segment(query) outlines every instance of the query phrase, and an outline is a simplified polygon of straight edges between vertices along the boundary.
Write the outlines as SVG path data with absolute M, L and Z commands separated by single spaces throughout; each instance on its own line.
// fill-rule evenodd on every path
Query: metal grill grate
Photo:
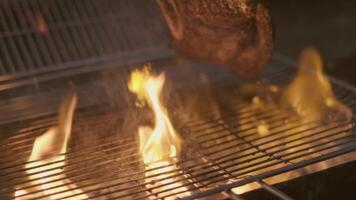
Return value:
M 0 75 L 9 75 L 0 77 L 2 81 L 25 75 L 38 74 L 81 66 L 85 66 L 114 60 L 122 62 L 129 59 L 134 59 L 138 62 L 149 59 L 160 54 L 164 56 L 164 50 L 167 46 L 167 36 L 157 8 L 154 1 L 126 0 L 105 0 L 101 1 L 89 0 L 53 0 L 49 1 L 39 0 L 6 0 L 0 2 L 0 58 Z
M 120 137 L 114 134 L 119 128 L 125 114 L 109 113 L 99 116 L 81 118 L 75 123 L 64 169 L 67 178 L 74 183 L 93 199 L 161 199 L 179 196 L 183 199 L 193 199 L 222 192 L 232 199 L 239 199 L 238 195 L 232 192 L 233 188 L 257 181 L 265 189 L 274 192 L 282 198 L 288 199 L 288 197 L 274 189 L 262 180 L 296 169 L 311 170 L 305 167 L 315 163 L 319 163 L 332 158 L 334 163 L 342 163 L 340 156 L 355 150 L 354 121 L 332 121 L 326 124 L 318 121 L 302 121 L 272 106 L 258 108 L 242 103 L 237 103 L 231 108 L 221 108 L 221 115 L 207 113 L 202 117 L 193 119 L 180 116 L 182 125 L 178 130 L 183 136 L 185 143 L 185 153 L 179 160 L 156 167 L 145 168 L 137 149 L 137 140 L 134 136 Z M 13 197 L 15 189 L 34 188 L 27 183 L 24 166 L 27 160 L 35 138 L 52 126 L 54 119 L 47 118 L 34 124 L 29 128 L 25 128 L 16 134 L 2 142 L 0 152 L 2 159 L 0 165 L 0 190 L 5 199 Z M 286 83 L 289 76 L 294 74 L 294 68 L 284 67 L 285 63 L 275 61 L 273 67 L 267 69 L 261 76 L 273 83 L 280 84 Z M 356 93 L 354 89 L 334 79 L 333 85 L 336 96 L 354 110 L 356 101 Z M 270 134 L 262 136 L 258 134 L 257 129 L 258 124 L 262 119 L 270 125 Z M 24 195 L 35 194 L 37 190 L 29 190 L 33 192 Z M 292 171 L 301 174 L 309 171 Z M 90 134 L 95 129 L 98 134 Z M 351 155 L 348 160 L 355 158 Z M 41 199 L 38 197 L 29 199 Z M 47 171 L 56 169 L 52 168 Z

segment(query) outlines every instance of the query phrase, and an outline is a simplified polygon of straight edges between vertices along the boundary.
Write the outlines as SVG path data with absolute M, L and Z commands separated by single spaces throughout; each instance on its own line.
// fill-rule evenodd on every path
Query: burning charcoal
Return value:
M 185 55 L 215 63 L 227 65 L 235 72 L 240 75 L 249 75 L 253 74 L 261 68 L 269 59 L 271 55 L 273 44 L 273 32 L 269 12 L 265 5 L 262 1 L 250 0 L 208 0 L 202 1 L 180 0 L 156 0 L 171 32 L 173 46 Z

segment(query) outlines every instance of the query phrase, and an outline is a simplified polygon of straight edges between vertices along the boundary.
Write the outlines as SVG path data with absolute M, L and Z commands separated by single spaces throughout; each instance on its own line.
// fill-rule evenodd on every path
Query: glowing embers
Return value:
M 170 194 L 181 193 L 176 196 L 187 195 L 187 190 L 180 182 L 176 180 L 174 175 L 179 172 L 177 168 L 173 163 L 176 161 L 176 157 L 180 154 L 181 148 L 181 140 L 173 127 L 166 110 L 162 105 L 160 97 L 165 81 L 165 75 L 161 74 L 157 76 L 151 74 L 147 66 L 140 70 L 136 70 L 132 72 L 129 84 L 129 90 L 137 95 L 141 103 L 147 103 L 154 113 L 154 127 L 152 128 L 148 126 L 141 126 L 138 128 L 140 143 L 140 149 L 145 165 L 146 171 L 145 176 L 146 188 L 151 190 L 153 192 L 163 196 L 168 194 L 159 194 L 163 191 L 169 191 Z M 173 199 L 177 197 L 168 197 Z M 161 188 L 160 185 L 164 185 Z
M 77 101 L 77 98 L 75 94 L 71 94 L 63 101 L 59 111 L 58 125 L 50 129 L 45 133 L 37 138 L 35 140 L 31 154 L 27 164 L 25 166 L 27 176 L 28 174 L 29 183 L 24 185 L 18 186 L 14 195 L 16 200 L 23 200 L 37 198 L 53 200 L 62 199 L 70 199 L 75 200 L 88 199 L 87 195 L 68 179 L 66 177 L 63 168 L 65 165 L 66 154 L 67 145 L 71 132 L 73 116 Z

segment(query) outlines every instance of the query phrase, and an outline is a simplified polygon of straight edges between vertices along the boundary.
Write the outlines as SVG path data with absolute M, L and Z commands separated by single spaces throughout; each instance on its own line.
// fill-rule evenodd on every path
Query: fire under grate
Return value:
M 144 166 L 142 159 L 138 150 L 138 141 L 134 134 L 116 134 L 124 120 L 124 113 L 110 112 L 93 116 L 80 116 L 74 123 L 73 131 L 66 155 L 63 179 L 68 179 L 92 199 L 193 199 L 202 197 L 214 199 L 211 195 L 220 195 L 225 198 L 240 199 L 238 192 L 243 188 L 236 188 L 247 184 L 254 183 L 283 199 L 291 199 L 287 195 L 274 188 L 271 184 L 279 181 L 283 181 L 283 177 L 294 177 L 320 170 L 320 166 L 327 166 L 332 163 L 336 164 L 346 162 L 354 159 L 354 154 L 347 154 L 356 150 L 356 138 L 354 134 L 354 121 L 331 120 L 327 123 L 319 121 L 303 121 L 299 118 L 288 114 L 271 105 L 256 107 L 241 102 L 227 108 L 220 106 L 220 114 L 215 113 L 211 110 L 202 116 L 189 117 L 179 113 L 176 117 L 180 119 L 177 130 L 184 140 L 184 153 L 178 160 L 148 168 Z M 16 190 L 26 189 L 30 192 L 17 196 L 29 199 L 42 199 L 47 196 L 36 196 L 37 190 L 28 181 L 25 166 L 31 151 L 35 138 L 42 134 L 55 124 L 55 117 L 49 117 L 33 122 L 32 126 L 24 128 L 5 140 L 1 141 L 0 155 L 2 159 L 0 165 L 0 196 L 4 199 L 12 199 Z M 267 69 L 261 76 L 275 84 L 284 83 L 294 74 L 295 68 L 287 66 L 284 62 Z M 354 110 L 356 101 L 356 93 L 354 88 L 336 80 L 332 79 L 334 92 L 338 99 Z M 270 133 L 265 135 L 260 135 L 257 130 L 261 121 L 268 124 Z M 45 171 L 54 171 L 59 167 L 50 167 Z M 74 197 L 79 194 L 67 195 L 64 199 Z M 94 131 L 98 134 L 87 134 Z M 54 162 L 45 165 L 53 166 Z M 59 174 L 50 174 L 54 177 Z M 57 185 L 50 189 L 62 186 Z M 326 161 L 332 158 L 332 162 Z M 61 181 L 57 179 L 52 182 Z M 61 193 L 66 191 L 57 191 Z

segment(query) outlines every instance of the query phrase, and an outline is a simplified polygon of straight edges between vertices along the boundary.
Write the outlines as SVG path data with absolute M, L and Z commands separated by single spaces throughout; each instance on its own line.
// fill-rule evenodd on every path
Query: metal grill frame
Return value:
M 214 194 L 228 191 L 229 192 L 234 188 L 240 187 L 252 183 L 256 183 L 268 192 L 276 196 L 280 199 L 288 200 L 286 199 L 293 199 L 276 188 L 270 185 L 263 181 L 268 178 L 280 175 L 284 173 L 299 169 L 331 159 L 344 156 L 346 154 L 356 151 L 356 144 L 352 145 L 334 152 L 311 159 L 301 161 L 297 163 L 293 163 L 288 166 L 283 167 L 279 168 L 263 173 L 251 176 L 245 176 L 242 180 L 238 181 L 215 188 L 207 191 L 199 192 L 195 193 L 189 197 L 181 198 L 183 200 L 191 200 L 200 198 Z M 343 81 L 330 76 L 325 75 L 330 81 L 335 89 L 344 89 L 342 97 L 348 97 L 340 100 L 347 102 L 346 105 L 351 106 L 352 111 L 355 112 L 355 100 L 356 88 L 353 86 Z M 296 70 L 298 65 L 296 61 L 289 58 L 279 53 L 275 53 L 274 56 L 273 61 L 278 63 L 284 66 L 281 72 L 273 75 L 275 77 L 284 79 L 283 77 L 292 72 L 289 70 Z M 352 141 L 355 139 L 353 134 L 355 134 L 354 125 L 356 119 L 354 116 L 351 122 L 352 126 L 350 136 Z M 242 197 L 238 196 L 236 197 L 230 197 L 233 199 L 242 199 Z M 350 158 L 347 162 L 353 161 L 356 157 L 353 156 L 351 161 Z M 258 144 L 257 146 L 252 147 L 259 150 Z M 288 162 L 288 160 L 281 160 L 281 162 Z M 353 94 L 354 99 L 349 96 L 347 96 Z M 339 97 L 337 91 L 333 91 L 337 94 L 338 99 Z M 272 159 L 275 159 L 272 153 L 271 155 Z M 353 141 L 350 142 L 354 143 Z
M 169 55 L 172 51 L 168 47 L 168 34 L 155 1 L 144 2 L 133 0 L 125 1 L 106 0 L 99 2 L 91 0 L 59 1 L 27 0 L 2 0 L 0 4 L 0 41 L 3 45 L 0 48 L 0 90 L 3 90 L 25 85 L 31 82 L 52 79 L 100 69 L 117 65 L 133 64 L 139 62 L 147 61 Z M 36 18 L 41 18 L 47 31 L 42 33 L 36 29 Z
M 230 127 L 222 126 L 220 119 L 213 115 L 207 114 L 202 124 L 201 119 L 189 119 L 181 122 L 182 126 L 178 130 L 185 136 L 185 144 L 200 157 L 196 158 L 187 158 L 166 166 L 176 166 L 177 169 L 171 177 L 176 177 L 183 180 L 185 186 L 193 187 L 192 194 L 180 199 L 194 199 L 220 193 L 232 199 L 240 199 L 242 198 L 231 191 L 234 188 L 251 183 L 256 182 L 263 188 L 282 199 L 292 199 L 264 181 L 264 180 L 271 177 L 330 159 L 341 156 L 356 150 L 356 138 L 353 137 L 354 129 L 353 125 L 355 119 L 352 120 L 352 124 L 348 123 L 340 123 L 318 131 L 321 127 L 317 123 L 315 135 L 321 135 L 328 132 L 332 134 L 321 136 L 326 138 L 341 135 L 339 139 L 341 143 L 334 143 L 335 141 L 326 141 L 316 145 L 322 149 L 332 149 L 333 146 L 341 146 L 341 144 L 351 144 L 329 153 L 306 160 L 295 163 L 290 163 L 285 166 L 276 168 L 268 171 L 251 176 L 244 175 L 240 178 L 233 174 L 235 170 L 239 171 L 239 168 L 233 170 L 220 166 L 226 161 L 220 161 L 209 158 L 215 153 L 221 153 L 222 149 L 208 153 L 200 149 L 199 145 L 209 140 L 214 140 L 214 138 L 206 138 L 198 143 L 188 135 L 199 133 L 200 130 L 220 131 L 216 128 L 225 129 L 222 136 L 232 134 L 234 127 Z M 273 161 L 272 166 L 278 163 L 288 163 L 291 159 L 289 160 L 283 157 L 275 157 L 275 153 L 282 150 L 278 149 L 272 153 L 253 144 L 254 140 L 248 140 L 246 136 L 257 135 L 253 132 L 240 137 L 245 140 L 245 144 L 239 144 L 247 146 L 242 149 L 235 150 L 226 157 L 230 159 L 239 159 L 245 156 L 247 159 L 253 162 L 255 158 L 247 158 L 260 152 L 260 158 L 268 158 L 260 162 L 263 163 Z M 24 145 L 31 146 L 32 142 L 28 138 L 30 135 L 43 133 L 49 127 L 55 124 L 54 118 L 46 118 L 26 130 L 13 136 L 15 140 L 21 148 L 17 150 L 24 154 L 21 149 Z M 354 110 L 355 106 L 356 88 L 336 79 L 329 77 L 335 88 L 335 93 Z M 281 66 L 277 71 L 267 72 L 267 76 L 284 79 L 281 75 L 294 74 L 291 70 L 295 63 L 279 55 L 275 60 L 277 63 L 290 66 Z M 136 190 L 129 195 L 138 194 L 137 199 L 142 199 L 146 198 L 155 199 L 161 199 L 175 194 L 162 195 L 162 191 L 158 194 L 145 194 L 151 190 L 143 187 L 148 184 L 141 181 L 140 186 L 135 186 Z M 236 105 L 236 113 L 228 113 L 222 116 L 225 120 L 243 115 L 247 119 L 255 120 L 254 116 L 257 114 L 254 111 L 243 105 Z M 108 143 L 104 143 L 97 146 L 91 147 L 94 152 L 96 148 L 104 146 L 109 146 L 108 151 L 137 145 L 134 140 L 128 140 L 124 141 L 126 144 L 112 147 L 117 141 L 112 141 Z M 266 119 L 272 122 L 276 122 L 289 116 L 282 115 L 278 115 L 278 112 L 272 112 L 265 114 L 260 114 L 259 118 Z M 2 174 L 5 169 L 11 169 L 16 166 L 18 167 L 24 165 L 25 156 L 22 160 L 16 159 L 16 164 L 9 165 L 6 159 L 0 163 Z M 232 143 L 230 146 L 225 143 L 222 147 L 225 149 L 230 148 L 236 148 L 236 144 Z M 25 169 L 20 168 L 12 172 L 6 172 L 5 177 L 17 171 L 24 171 Z M 227 164 L 234 168 L 242 163 L 241 162 Z M 351 134 L 346 137 L 341 134 L 352 130 Z M 297 152 L 284 152 L 283 155 L 292 155 Z M 118 199 L 128 195 L 123 194 L 111 199 Z M 290 135 L 300 134 L 301 130 L 290 133 Z M 240 132 L 250 131 L 248 127 L 246 130 L 240 130 Z M 75 153 L 69 149 L 67 154 Z M 0 187 L 4 191 L 4 185 L 5 181 Z M 315 153 L 306 151 L 306 155 Z M 124 158 L 118 158 L 113 164 Z M 75 157 L 79 157 L 84 154 L 80 153 Z M 228 183 L 228 179 L 236 181 Z M 214 181 L 222 184 L 214 185 Z M 145 173 L 145 171 L 139 171 L 136 173 Z M 267 143 L 268 139 L 260 144 Z M 251 130 L 255 128 L 252 123 Z M 83 176 L 83 174 L 77 174 L 76 176 Z M 278 133 L 284 133 L 281 129 Z M 299 151 L 304 152 L 303 147 Z M 73 175 L 67 177 L 73 179 Z M 262 139 L 258 136 L 256 140 Z M 253 149 L 254 153 L 248 151 Z M 136 160 L 133 162 L 140 162 L 140 160 Z M 2 149 L 7 149 L 3 145 Z M 130 152 L 130 147 L 126 149 Z M 257 161 L 257 166 L 261 167 Z M 282 137 L 291 137 L 289 135 Z M 301 155 L 295 155 L 297 158 Z M 204 126 L 199 129 L 200 125 Z M 118 182 L 119 185 L 124 183 Z M 297 126 L 301 126 L 297 122 Z M 135 156 L 139 156 L 136 152 Z M 307 135 L 304 137 L 311 137 Z

